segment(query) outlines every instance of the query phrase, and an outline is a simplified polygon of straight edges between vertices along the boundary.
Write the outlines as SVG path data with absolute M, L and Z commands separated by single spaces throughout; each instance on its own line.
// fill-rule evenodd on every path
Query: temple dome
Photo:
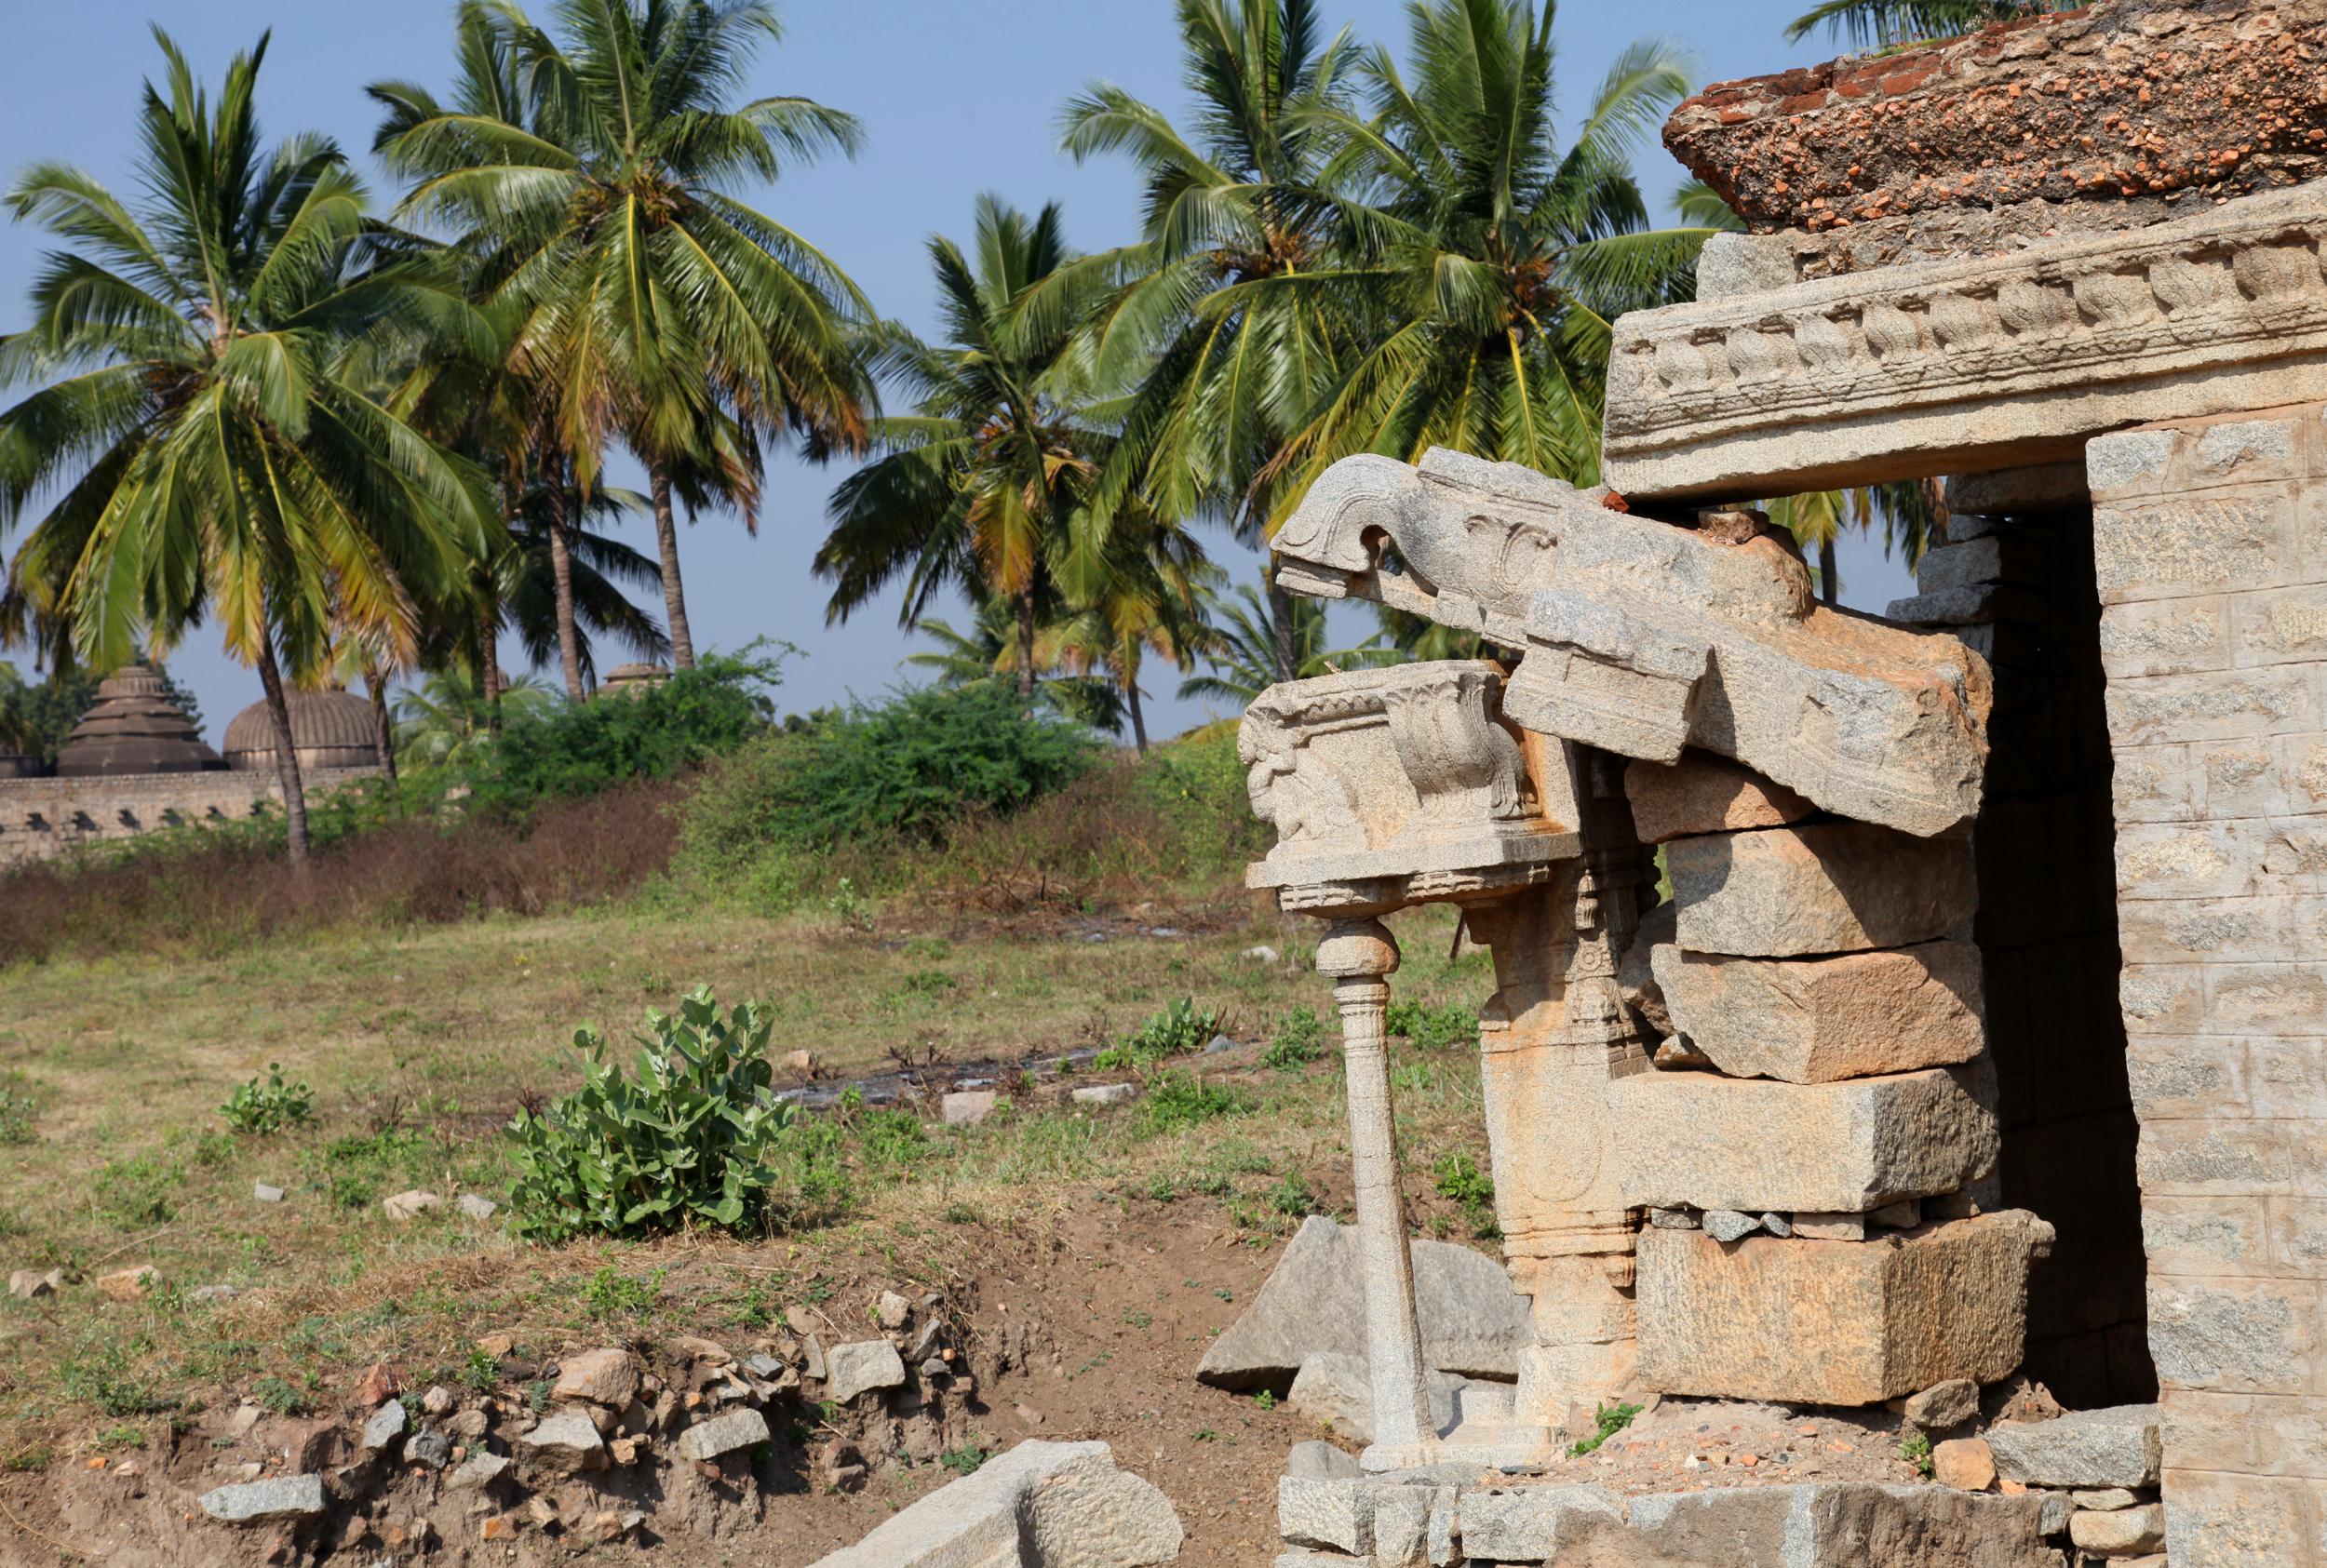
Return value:
M 343 690 L 289 691 L 286 695 L 295 756 L 302 769 L 375 768 L 379 763 L 375 716 L 369 702 Z M 224 738 L 225 763 L 234 770 L 273 771 L 276 766 L 273 719 L 263 698 L 241 711 L 228 725 Z
M 172 701 L 155 670 L 141 663 L 119 670 L 101 683 L 94 703 L 60 752 L 55 771 L 63 778 L 216 771 L 225 766 Z
M 669 679 L 671 672 L 661 665 L 650 663 L 629 663 L 616 666 L 605 677 L 600 688 L 600 693 L 635 695 L 661 685 Z

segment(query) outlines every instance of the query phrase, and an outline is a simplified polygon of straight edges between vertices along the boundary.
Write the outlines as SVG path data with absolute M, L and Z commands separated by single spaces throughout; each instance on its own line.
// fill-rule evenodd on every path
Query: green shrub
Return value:
M 522 1109 L 511 1124 L 518 1178 L 511 1196 L 522 1235 L 554 1242 L 584 1232 L 629 1237 L 671 1229 L 693 1221 L 736 1231 L 759 1224 L 781 1177 L 770 1162 L 771 1146 L 798 1112 L 773 1093 L 767 1046 L 773 1016 L 758 1004 L 745 1003 L 724 1016 L 707 985 L 684 997 L 676 1015 L 649 1012 L 633 1079 L 609 1059 L 605 1039 L 587 1026 L 575 1033 L 584 1068 L 584 1085 L 540 1113 Z
M 1261 1058 L 1261 1065 L 1282 1071 L 1296 1071 L 1301 1066 L 1323 1058 L 1326 1053 L 1322 1022 L 1314 1008 L 1300 1004 L 1292 1009 L 1280 1023 Z
M 228 1101 L 219 1108 L 231 1128 L 237 1132 L 262 1136 L 311 1120 L 313 1113 L 314 1092 L 303 1081 L 285 1079 L 279 1064 L 271 1064 L 265 1079 L 255 1078 L 235 1089 Z
M 1594 1434 L 1576 1442 L 1568 1449 L 1571 1456 L 1581 1457 L 1596 1451 L 1611 1437 L 1628 1427 L 1642 1407 L 1633 1403 L 1620 1403 L 1613 1408 L 1602 1404 L 1596 1407 L 1595 1430 Z
M 1475 1010 L 1460 1002 L 1449 1003 L 1433 1010 L 1409 999 L 1396 999 L 1389 1005 L 1384 1027 L 1389 1034 L 1406 1037 L 1418 1050 L 1441 1050 L 1459 1045 L 1475 1045 L 1479 1026 Z
M 1194 1126 L 1220 1117 L 1245 1114 L 1253 1108 L 1251 1097 L 1238 1087 L 1205 1082 L 1199 1075 L 1182 1069 L 1161 1072 L 1151 1080 L 1140 1104 L 1139 1121 L 1145 1132 L 1161 1132 Z
M 667 779 L 708 757 L 730 753 L 768 728 L 773 709 L 763 690 L 780 679 L 780 654 L 758 655 L 756 644 L 742 656 L 706 656 L 696 666 L 636 692 L 514 713 L 499 739 L 480 753 L 466 773 L 478 808 L 504 815 L 519 812 L 548 797 L 586 796 L 637 779 Z
M 1165 1010 L 1150 1017 L 1138 1030 L 1096 1053 L 1091 1065 L 1099 1071 L 1149 1070 L 1168 1058 L 1200 1052 L 1217 1033 L 1218 1016 L 1212 1011 L 1198 1012 L 1190 998 L 1180 998 L 1168 1004 Z
M 1459 1204 L 1477 1237 L 1484 1240 L 1499 1233 L 1493 1211 L 1494 1186 L 1491 1177 L 1480 1170 L 1472 1155 L 1451 1150 L 1435 1160 L 1433 1171 L 1434 1188 L 1440 1196 Z

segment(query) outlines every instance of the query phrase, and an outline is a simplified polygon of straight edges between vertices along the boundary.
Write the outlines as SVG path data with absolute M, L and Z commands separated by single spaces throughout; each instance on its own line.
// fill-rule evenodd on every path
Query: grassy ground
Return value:
M 1221 1011 L 1231 1034 L 1259 1043 L 1296 1005 L 1328 1011 L 1325 985 L 1301 967 L 1241 958 L 1256 941 L 1288 948 L 1310 933 L 1249 924 L 1240 901 L 1201 899 L 1050 927 L 916 926 L 909 910 L 879 911 L 868 931 L 841 919 L 624 917 L 495 920 L 392 934 L 336 934 L 215 960 L 58 962 L 1 972 L 0 1268 L 64 1268 L 69 1282 L 58 1296 L 0 1304 L 0 1460 L 20 1469 L 135 1441 L 203 1404 L 252 1393 L 281 1411 L 330 1408 L 375 1358 L 397 1358 L 409 1381 L 462 1378 L 476 1334 L 713 1333 L 770 1323 L 786 1307 L 835 1300 L 868 1277 L 943 1281 L 972 1266 L 973 1237 L 1026 1239 L 1077 1203 L 1176 1204 L 1172 1216 L 1264 1248 L 1306 1213 L 1345 1207 L 1347 1158 L 1333 1056 L 1285 1069 L 1243 1053 L 1205 1076 L 1223 1091 L 1173 1111 L 1161 1098 L 1099 1114 L 1031 1102 L 975 1130 L 865 1115 L 850 1129 L 846 1212 L 821 1228 L 746 1243 L 710 1237 L 545 1250 L 450 1212 L 400 1226 L 383 1217 L 377 1200 L 409 1187 L 507 1196 L 504 1125 L 517 1106 L 572 1088 L 571 1030 L 586 1020 L 615 1035 L 698 981 L 778 1008 L 780 1049 L 809 1048 L 832 1077 L 880 1073 L 900 1056 L 962 1063 L 1048 1054 L 1128 1031 L 1178 996 Z M 1404 1052 L 1398 1080 L 1419 1225 L 1467 1235 L 1479 1216 L 1477 1193 L 1435 1196 L 1429 1173 L 1441 1159 L 1486 1160 L 1474 1052 L 1464 1042 Z M 1492 983 L 1475 954 L 1447 962 L 1448 916 L 1409 915 L 1400 994 L 1431 1004 L 1480 1001 Z M 313 1123 L 268 1137 L 232 1133 L 217 1107 L 272 1062 L 316 1091 Z M 107 1303 L 89 1282 L 110 1269 L 148 1262 L 165 1285 L 143 1302 Z M 191 1299 L 211 1283 L 247 1292 L 219 1306 Z M 254 1201 L 254 1180 L 289 1189 L 280 1205 Z

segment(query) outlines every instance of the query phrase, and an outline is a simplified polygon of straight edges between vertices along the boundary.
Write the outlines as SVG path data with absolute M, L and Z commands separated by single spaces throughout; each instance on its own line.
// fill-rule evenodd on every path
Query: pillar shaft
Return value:
M 1337 979 L 1335 994 L 1342 1029 L 1358 1233 L 1365 1275 L 1365 1304 L 1377 1445 L 1404 1448 L 1435 1437 L 1431 1418 L 1388 1075 L 1384 1024 L 1390 986 L 1379 977 L 1348 976 Z

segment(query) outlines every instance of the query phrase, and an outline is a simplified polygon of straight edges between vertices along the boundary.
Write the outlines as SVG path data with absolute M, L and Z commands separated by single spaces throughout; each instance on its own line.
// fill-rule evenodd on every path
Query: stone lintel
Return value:
M 2327 181 L 2240 199 L 2135 233 L 2052 240 L 2007 256 L 1897 266 L 1720 301 L 1631 313 L 1617 321 L 1607 386 L 1603 477 L 1626 496 L 1667 499 L 1749 497 L 2074 461 L 2091 436 L 2139 422 L 2206 416 L 2327 398 L 2327 290 L 2318 249 L 2327 227 Z

